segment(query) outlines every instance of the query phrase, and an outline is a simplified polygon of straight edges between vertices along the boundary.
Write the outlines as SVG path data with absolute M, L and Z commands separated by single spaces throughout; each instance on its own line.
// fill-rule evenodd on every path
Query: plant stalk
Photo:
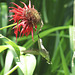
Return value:
M 0 28 L 0 30 L 11 27 L 17 24 L 18 23 L 15 23 L 13 24 Z
M 10 71 L 3 75 L 9 75 L 19 67 L 17 64 L 15 67 L 13 67 Z
M 75 0 L 74 0 L 73 7 L 73 45 L 72 54 L 73 52 L 71 64 L 72 66 L 72 75 L 74 75 L 75 73 L 74 69 L 75 71 L 75 61 L 74 63 L 75 57 Z

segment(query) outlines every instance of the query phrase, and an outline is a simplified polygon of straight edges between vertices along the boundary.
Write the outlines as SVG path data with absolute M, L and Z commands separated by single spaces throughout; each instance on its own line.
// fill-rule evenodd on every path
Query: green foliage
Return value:
M 64 55 L 62 51 L 62 48 L 60 44 L 60 53 L 62 61 L 63 69 L 64 69 L 64 73 L 65 75 L 69 75 L 69 72 L 66 62 Z
M 0 46 L 0 53 L 8 48 L 9 47 L 4 46 Z
M 8 74 L 15 75 L 74 75 L 75 71 L 75 67 L 72 67 L 71 65 L 72 59 L 73 43 L 73 28 L 72 23 L 73 17 L 72 12 L 73 14 L 73 1 L 71 0 L 31 0 L 32 4 L 35 8 L 36 9 L 40 12 L 41 17 L 42 21 L 43 19 L 44 25 L 41 32 L 40 31 L 39 35 L 42 40 L 44 49 L 46 48 L 46 49 L 49 53 L 48 57 L 47 58 L 45 57 L 47 53 L 45 53 L 37 46 L 41 44 L 39 43 L 38 42 L 39 39 L 36 31 L 36 34 L 34 31 L 34 41 L 32 41 L 32 38 L 31 33 L 27 38 L 26 36 L 18 38 L 16 43 L 16 38 L 12 29 L 12 26 L 16 25 L 18 23 L 13 24 L 13 22 L 9 22 L 8 20 L 9 20 L 8 16 L 12 15 L 10 14 L 13 14 L 8 12 L 9 8 L 7 7 L 12 6 L 14 6 L 10 4 L 10 2 L 14 2 L 20 5 L 20 6 L 24 6 L 19 2 L 21 1 L 15 0 L 1 0 L 0 5 L 0 75 Z M 28 4 L 28 0 L 20 0 L 27 4 Z M 51 64 L 47 64 L 46 60 L 49 61 L 49 56 Z M 40 25 L 38 23 L 37 28 L 38 31 L 40 29 Z M 41 53 L 38 52 L 41 51 Z M 32 53 L 30 52 L 33 51 Z M 69 41 L 70 39 L 70 43 Z

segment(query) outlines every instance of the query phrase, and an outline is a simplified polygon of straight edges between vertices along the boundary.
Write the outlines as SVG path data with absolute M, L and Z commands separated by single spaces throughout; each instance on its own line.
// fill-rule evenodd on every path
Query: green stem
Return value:
M 75 73 L 75 61 L 74 63 L 75 59 L 75 0 L 74 0 L 73 7 L 73 36 L 72 40 L 73 38 L 72 42 L 73 40 L 73 45 L 72 54 L 73 54 L 71 62 L 72 71 L 72 75 L 74 75 Z
M 0 30 L 11 27 L 17 24 L 18 23 L 15 23 L 13 24 L 0 28 Z
M 26 54 L 27 53 L 36 55 L 40 55 L 39 50 L 23 50 L 22 49 L 21 54 Z
M 74 25 L 73 30 L 73 51 L 75 51 L 75 0 L 74 1 L 74 6 L 73 13 L 74 11 L 73 16 L 73 27 Z
M 40 38 L 42 38 L 55 31 L 60 30 L 67 29 L 73 26 L 60 26 L 58 27 L 52 28 L 44 31 L 40 33 L 39 34 Z M 27 42 L 22 46 L 27 48 L 25 49 L 27 49 L 35 43 L 38 39 L 37 34 L 35 37 L 34 35 L 34 40 L 36 41 L 32 42 L 32 39 Z
M 10 71 L 5 74 L 5 75 L 9 75 L 19 67 L 17 64 L 16 66 L 11 69 Z

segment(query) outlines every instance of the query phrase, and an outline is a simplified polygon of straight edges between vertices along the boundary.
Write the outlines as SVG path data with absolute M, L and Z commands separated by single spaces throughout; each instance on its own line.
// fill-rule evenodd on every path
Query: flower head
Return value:
M 23 8 L 13 2 L 10 2 L 18 8 L 12 7 L 8 7 L 13 9 L 8 11 L 11 12 L 15 13 L 14 14 L 14 15 L 9 16 L 13 18 L 8 21 L 14 20 L 14 23 L 18 22 L 17 23 L 17 25 L 13 27 L 15 35 L 16 35 L 16 40 L 17 38 L 18 32 L 20 32 L 20 37 L 22 33 L 22 37 L 25 33 L 25 36 L 28 36 L 30 33 L 31 31 L 32 37 L 33 40 L 33 27 L 35 27 L 35 32 L 37 28 L 37 24 L 40 22 L 40 18 L 41 19 L 39 14 L 38 11 L 34 8 L 34 4 L 32 8 L 31 7 L 31 1 L 29 0 L 29 5 L 27 6 L 24 2 L 20 2 L 25 6 Z M 19 20 L 21 20 L 20 24 L 19 21 Z

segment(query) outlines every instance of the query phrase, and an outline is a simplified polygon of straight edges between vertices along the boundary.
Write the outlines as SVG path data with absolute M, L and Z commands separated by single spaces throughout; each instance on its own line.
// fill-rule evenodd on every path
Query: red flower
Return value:
M 31 7 L 31 1 L 29 0 L 29 5 L 27 6 L 24 2 L 20 2 L 25 6 L 23 8 L 13 2 L 10 3 L 14 4 L 17 8 L 13 7 L 8 7 L 13 9 L 8 11 L 11 12 L 15 13 L 14 14 L 14 15 L 9 16 L 13 18 L 8 21 L 14 20 L 14 23 L 18 22 L 17 23 L 17 25 L 13 27 L 15 35 L 16 35 L 16 39 L 17 39 L 18 31 L 20 32 L 20 37 L 22 33 L 22 37 L 25 33 L 25 36 L 28 36 L 30 33 L 31 31 L 32 37 L 33 40 L 33 28 L 34 26 L 36 32 L 37 26 L 37 25 L 40 21 L 40 16 L 37 10 L 35 9 L 34 8 L 34 4 L 32 8 Z M 19 21 L 19 20 L 21 20 L 20 24 Z

